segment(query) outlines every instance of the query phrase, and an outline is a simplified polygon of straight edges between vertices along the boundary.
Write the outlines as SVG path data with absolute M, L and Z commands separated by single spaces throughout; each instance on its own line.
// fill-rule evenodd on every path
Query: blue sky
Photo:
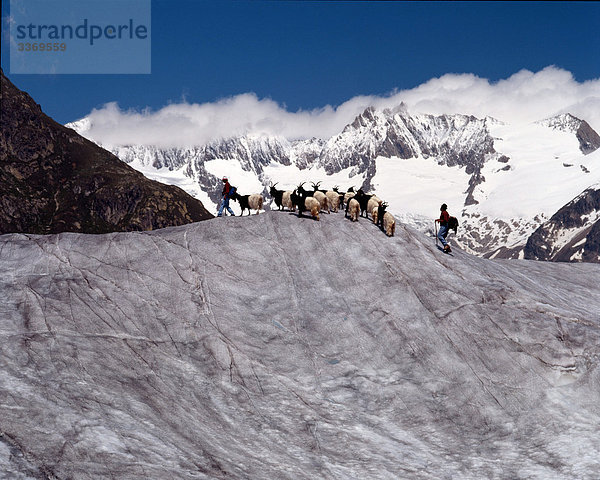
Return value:
M 569 71 L 577 82 L 600 78 L 600 2 L 314 2 L 153 0 L 152 5 L 152 74 L 145 75 L 10 75 L 5 33 L 2 42 L 2 68 L 16 85 L 34 97 L 46 113 L 62 123 L 78 119 L 108 102 L 117 102 L 122 110 L 159 109 L 171 103 L 185 102 L 201 104 L 253 91 L 259 99 L 271 99 L 290 112 L 339 105 L 357 95 L 388 95 L 391 91 L 415 88 L 431 79 L 450 73 L 470 73 L 493 82 L 507 78 L 523 69 L 537 72 L 550 65 Z M 2 15 L 7 16 L 9 1 L 2 0 Z

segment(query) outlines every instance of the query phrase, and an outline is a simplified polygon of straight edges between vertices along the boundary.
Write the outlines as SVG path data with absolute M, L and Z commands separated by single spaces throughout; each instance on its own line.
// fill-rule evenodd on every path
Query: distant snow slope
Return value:
M 486 181 L 478 186 L 475 197 L 479 202 L 478 206 L 465 208 L 463 214 L 466 218 L 464 243 L 478 252 L 478 245 L 489 243 L 488 254 L 500 247 L 522 249 L 527 239 L 537 227 L 563 206 L 600 179 L 600 149 L 588 155 L 581 154 L 576 137 L 570 133 L 552 129 L 538 124 L 517 127 L 495 126 L 492 131 L 497 149 L 505 154 L 509 159 L 506 163 L 490 162 L 481 170 Z M 486 236 L 494 240 L 488 243 Z
M 481 119 L 465 115 L 428 115 L 409 112 L 401 105 L 395 109 L 378 110 L 369 107 L 341 132 L 327 140 L 311 139 L 296 141 L 262 135 L 249 135 L 227 139 L 218 139 L 206 145 L 175 149 L 160 149 L 153 146 L 105 146 L 123 160 L 156 179 L 161 178 L 168 183 L 177 183 L 216 211 L 221 186 L 220 178 L 226 174 L 242 193 L 268 193 L 269 184 L 278 182 L 278 188 L 293 189 L 301 182 L 321 181 L 324 188 L 338 185 L 343 191 L 351 186 L 372 191 L 389 203 L 389 210 L 400 218 L 425 232 L 433 230 L 433 220 L 438 214 L 441 203 L 448 204 L 451 214 L 459 217 L 460 225 L 456 243 L 471 252 L 487 256 L 522 256 L 526 241 L 540 225 L 591 185 L 600 182 L 600 138 L 585 121 L 563 114 L 531 124 L 511 125 L 489 117 Z M 85 119 L 72 125 L 83 135 L 91 128 Z
M 223 218 L 152 232 L 102 235 L 0 236 L 0 462 L 4 478 L 250 479 L 365 479 L 516 478 L 569 480 L 598 478 L 600 451 L 600 367 L 600 265 L 481 259 L 456 250 L 453 257 L 437 251 L 433 240 L 402 224 L 390 239 L 368 221 L 350 222 L 341 213 L 322 216 L 320 223 L 285 212 L 272 212 L 247 218 Z

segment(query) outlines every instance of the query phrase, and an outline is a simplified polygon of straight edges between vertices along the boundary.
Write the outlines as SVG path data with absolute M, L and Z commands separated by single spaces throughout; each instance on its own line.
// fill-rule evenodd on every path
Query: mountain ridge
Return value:
M 408 112 L 404 104 L 396 108 L 379 110 L 369 106 L 339 133 L 326 140 L 314 139 L 289 141 L 281 136 L 249 135 L 214 141 L 206 145 L 177 150 L 177 161 L 170 161 L 171 150 L 152 147 L 107 147 L 121 158 L 148 173 L 147 165 L 152 163 L 197 183 L 203 199 L 218 205 L 220 177 L 227 174 L 245 193 L 262 193 L 268 197 L 268 184 L 278 182 L 279 188 L 294 189 L 299 183 L 320 181 L 325 189 L 338 185 L 343 190 L 351 186 L 371 191 L 388 201 L 391 213 L 425 232 L 431 231 L 433 218 L 441 203 L 447 203 L 462 224 L 455 241 L 470 252 L 483 256 L 523 258 L 525 245 L 537 229 L 561 208 L 590 186 L 600 180 L 600 138 L 586 122 L 569 114 L 562 114 L 527 125 L 512 125 L 491 117 L 477 118 L 471 115 L 431 115 Z M 161 169 L 153 171 L 153 178 L 161 178 Z M 89 124 L 81 122 L 81 128 L 91 128 Z M 502 195 L 512 200 L 501 201 Z
M 565 113 L 537 122 L 543 125 L 556 129 L 564 131 L 568 131 L 575 134 L 579 142 L 581 152 L 586 155 L 595 151 L 600 147 L 600 135 L 584 120 L 582 120 L 574 116 L 569 113 Z
M 59 124 L 43 113 L 41 108 L 26 92 L 19 91 L 1 71 L 2 127 L 0 137 L 0 161 L 4 167 L 0 170 L 0 183 L 3 193 L 0 203 L 0 233 L 23 232 L 43 234 L 70 231 L 97 233 L 116 231 L 153 229 L 203 220 L 212 217 L 199 201 L 175 186 L 162 184 L 148 179 L 112 154 L 69 128 Z

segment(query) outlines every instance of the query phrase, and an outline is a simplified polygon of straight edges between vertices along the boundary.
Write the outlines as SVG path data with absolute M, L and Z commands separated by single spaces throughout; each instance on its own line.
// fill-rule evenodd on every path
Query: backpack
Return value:
M 237 187 L 231 186 L 230 185 L 230 189 L 228 194 L 228 198 L 230 198 L 236 193 L 237 189 Z
M 450 216 L 449 218 L 448 225 L 448 229 L 450 230 L 454 230 L 455 235 L 456 234 L 459 223 L 456 217 Z

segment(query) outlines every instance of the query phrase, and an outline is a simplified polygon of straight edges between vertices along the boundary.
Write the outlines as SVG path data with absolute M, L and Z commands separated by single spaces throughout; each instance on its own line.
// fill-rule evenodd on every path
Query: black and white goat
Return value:
M 248 215 L 251 215 L 251 210 L 256 210 L 257 215 L 263 206 L 263 197 L 261 194 L 239 195 L 236 191 L 231 197 L 232 200 L 239 202 L 241 209 L 241 214 L 243 216 L 244 210 L 248 209 Z
M 316 183 L 312 183 L 313 190 L 312 195 L 320 204 L 320 210 L 330 213 L 330 208 L 328 199 L 325 190 L 320 190 L 319 188 L 321 181 Z
M 279 190 L 274 187 L 278 184 L 276 182 L 275 184 L 271 184 L 270 187 L 269 193 L 274 200 L 276 205 L 277 205 L 279 210 L 283 209 L 282 208 L 282 202 L 283 198 L 284 190 Z
M 343 195 L 343 200 L 341 201 L 341 205 L 344 206 L 344 204 L 346 209 L 347 209 L 349 200 L 355 196 L 356 192 L 354 192 L 354 188 L 352 185 Z
M 374 194 L 369 200 L 367 206 L 367 217 L 370 212 L 372 216 L 372 213 L 373 209 L 377 207 L 382 200 Z
M 292 192 L 290 191 L 279 190 L 274 187 L 278 184 L 276 183 L 271 185 L 270 186 L 270 192 L 271 197 L 275 200 L 276 205 L 277 205 L 279 210 L 286 208 L 293 211 L 295 210 L 294 206 L 291 200 L 291 196 Z
M 298 208 L 299 216 L 302 216 L 303 211 L 310 211 L 311 216 L 317 220 L 319 220 L 320 204 L 311 194 L 312 192 L 308 191 L 303 188 L 304 183 L 302 183 L 292 192 L 291 196 L 291 200 L 294 206 Z
M 387 202 L 379 201 L 377 206 L 374 206 L 371 211 L 373 222 L 383 230 L 383 218 L 387 208 L 388 204 Z
M 339 186 L 334 186 L 332 190 L 335 194 L 339 195 L 338 196 L 338 207 L 340 208 L 344 208 L 344 202 L 345 196 L 347 192 L 340 192 L 339 190 Z M 350 187 L 349 192 L 353 191 L 353 187 Z
M 360 215 L 361 217 L 364 211 L 366 217 L 367 216 L 368 201 L 375 195 L 369 194 L 365 194 L 363 190 L 360 188 L 352 198 L 358 202 L 360 207 Z M 348 212 L 349 201 L 346 208 L 346 214 Z
M 395 219 L 391 213 L 386 211 L 387 206 L 388 208 L 388 203 L 380 200 L 377 206 L 373 207 L 371 214 L 372 214 L 373 222 L 381 228 L 387 236 L 393 236 L 395 231 L 395 226 L 396 222 Z

